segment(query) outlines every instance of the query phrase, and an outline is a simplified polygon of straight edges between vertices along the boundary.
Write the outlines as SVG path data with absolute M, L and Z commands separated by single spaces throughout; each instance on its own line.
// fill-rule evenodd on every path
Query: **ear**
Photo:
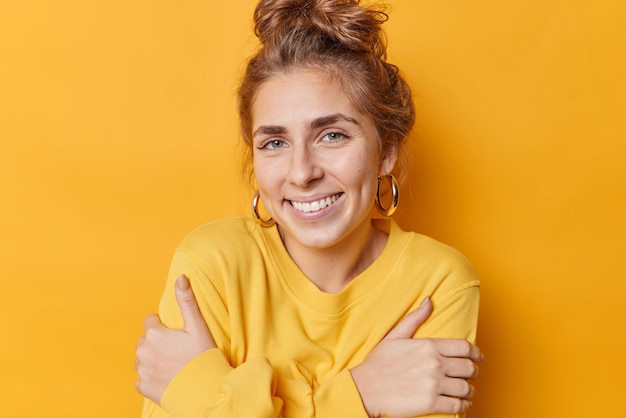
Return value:
M 398 147 L 395 145 L 388 145 L 383 150 L 379 167 L 379 174 L 384 175 L 391 173 L 395 166 L 398 158 Z

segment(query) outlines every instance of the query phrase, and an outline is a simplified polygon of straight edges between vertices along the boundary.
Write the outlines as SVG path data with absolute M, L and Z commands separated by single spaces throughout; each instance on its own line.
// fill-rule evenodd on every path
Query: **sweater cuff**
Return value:
M 205 409 L 218 402 L 220 394 L 219 390 L 223 377 L 230 372 L 232 368 L 221 351 L 217 347 L 204 352 L 193 359 L 175 376 L 166 389 L 161 400 L 161 406 L 170 413 L 172 417 L 200 417 Z
M 320 417 L 331 416 L 346 416 L 357 418 L 369 418 L 367 413 L 364 407 L 359 393 L 348 369 L 344 369 L 338 374 L 326 382 L 315 391 L 314 399 L 315 409 L 315 415 Z

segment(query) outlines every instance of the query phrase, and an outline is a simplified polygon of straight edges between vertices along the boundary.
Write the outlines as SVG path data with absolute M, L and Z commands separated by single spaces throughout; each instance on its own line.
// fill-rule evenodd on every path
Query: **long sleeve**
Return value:
M 368 417 L 349 370 L 362 362 L 387 333 L 427 296 L 431 296 L 435 312 L 416 334 L 415 338 L 461 338 L 474 342 L 478 310 L 478 281 L 466 260 L 457 252 L 427 237 L 402 231 L 392 222 L 390 236 L 384 251 L 374 264 L 337 294 L 323 293 L 307 278 L 289 256 L 275 228 L 261 229 L 249 218 L 220 221 L 200 227 L 186 238 L 175 253 L 159 309 L 162 322 L 170 328 L 181 328 L 183 324 L 174 291 L 175 280 L 181 274 L 188 275 L 202 314 L 218 347 L 207 351 L 188 363 L 166 388 L 160 406 L 146 399 L 142 418 L 280 417 L 285 418 L 301 418 Z M 455 415 L 436 415 L 451 418 Z
M 177 276 L 184 273 L 189 277 L 201 311 L 218 346 L 198 356 L 185 366 L 168 386 L 162 398 L 160 406 L 149 400 L 145 400 L 142 418 L 179 418 L 252 417 L 265 418 L 286 417 L 291 418 L 316 416 L 321 417 L 348 416 L 357 417 L 359 412 L 366 418 L 358 392 L 347 369 L 320 386 L 316 386 L 307 375 L 296 367 L 282 371 L 283 379 L 289 380 L 278 397 L 276 387 L 277 380 L 275 371 L 267 358 L 263 356 L 251 358 L 233 368 L 228 357 L 231 346 L 230 318 L 223 284 L 208 267 L 187 250 L 179 249 L 174 256 L 159 311 L 162 322 L 168 327 L 177 328 L 182 327 L 182 318 L 174 295 L 174 284 Z
M 218 349 L 207 351 L 190 362 L 172 381 L 162 399 L 162 408 L 146 399 L 143 417 L 159 418 L 164 417 L 180 418 L 247 417 L 263 418 L 286 417 L 349 417 L 367 416 L 360 403 L 360 399 L 348 370 L 343 371 L 325 385 L 314 390 L 303 385 L 293 385 L 291 393 L 295 404 L 290 407 L 291 413 L 284 411 L 284 401 L 273 395 L 275 390 L 274 372 L 265 358 L 251 360 L 236 368 L 232 368 L 225 361 Z
M 173 328 L 182 328 L 182 317 L 175 298 L 174 287 L 176 278 L 181 274 L 186 274 L 189 278 L 203 316 L 218 346 L 198 356 L 185 366 L 168 386 L 162 398 L 160 407 L 146 398 L 142 418 L 198 418 L 218 416 L 229 416 L 279 417 L 282 406 L 280 399 L 273 397 L 275 382 L 274 372 L 267 359 L 260 357 L 248 361 L 236 368 L 232 367 L 225 353 L 229 353 L 230 343 L 229 317 L 223 286 L 212 273 L 212 269 L 208 268 L 190 252 L 180 247 L 176 252 L 172 261 L 165 290 L 160 303 L 159 314 L 161 321 L 167 326 Z M 233 411 L 233 405 L 237 405 L 240 411 Z
M 453 338 L 464 339 L 475 344 L 476 338 L 479 303 L 479 281 L 473 278 L 474 274 L 470 268 L 463 271 L 456 271 L 455 274 L 461 274 L 464 279 L 453 288 L 444 290 L 445 292 L 436 294 L 433 300 L 433 313 L 429 319 L 416 333 L 415 338 L 425 338 L 435 336 L 439 338 Z M 460 414 L 440 414 L 428 415 L 427 418 L 466 418 L 466 413 Z
M 232 368 L 218 349 L 214 349 L 206 352 L 196 358 L 176 376 L 169 386 L 162 400 L 162 406 L 174 417 L 179 418 L 196 417 L 200 418 L 221 417 L 249 417 L 270 418 L 279 417 L 282 406 L 282 400 L 272 396 L 275 390 L 275 379 L 273 370 L 265 358 L 258 358 L 248 361 L 236 368 Z

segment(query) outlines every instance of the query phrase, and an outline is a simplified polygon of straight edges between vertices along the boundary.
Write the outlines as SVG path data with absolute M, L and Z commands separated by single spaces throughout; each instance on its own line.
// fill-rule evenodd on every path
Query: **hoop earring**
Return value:
M 387 216 L 391 216 L 395 211 L 397 209 L 399 197 L 399 191 L 397 183 L 395 178 L 392 174 L 388 174 L 384 176 L 378 176 L 377 190 L 375 200 L 375 204 L 377 209 L 382 215 Z M 392 200 L 390 205 L 388 208 L 384 208 L 381 202 L 380 194 L 380 190 L 383 177 L 387 178 L 390 183 L 392 195 Z
M 259 214 L 258 209 L 258 205 L 260 198 L 259 191 L 257 190 L 254 195 L 253 199 L 252 200 L 252 210 L 257 224 L 263 227 L 270 227 L 274 225 L 275 223 L 275 219 L 274 221 L 271 217 L 267 220 L 263 220 Z

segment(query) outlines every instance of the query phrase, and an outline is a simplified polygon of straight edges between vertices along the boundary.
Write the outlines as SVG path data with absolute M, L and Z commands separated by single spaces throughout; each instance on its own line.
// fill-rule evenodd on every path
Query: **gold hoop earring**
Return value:
M 252 210 L 257 224 L 263 227 L 270 227 L 274 225 L 275 221 L 271 217 L 267 220 L 263 220 L 259 214 L 258 209 L 258 205 L 260 198 L 259 191 L 257 190 L 254 195 L 253 199 L 252 200 Z
M 391 216 L 395 211 L 397 209 L 399 197 L 399 191 L 397 183 L 395 178 L 392 174 L 388 174 L 384 176 L 378 176 L 377 190 L 375 200 L 375 204 L 377 209 L 382 215 L 387 216 Z M 390 183 L 392 195 L 392 200 L 390 206 L 385 209 L 381 202 L 380 190 L 383 177 L 387 178 Z

